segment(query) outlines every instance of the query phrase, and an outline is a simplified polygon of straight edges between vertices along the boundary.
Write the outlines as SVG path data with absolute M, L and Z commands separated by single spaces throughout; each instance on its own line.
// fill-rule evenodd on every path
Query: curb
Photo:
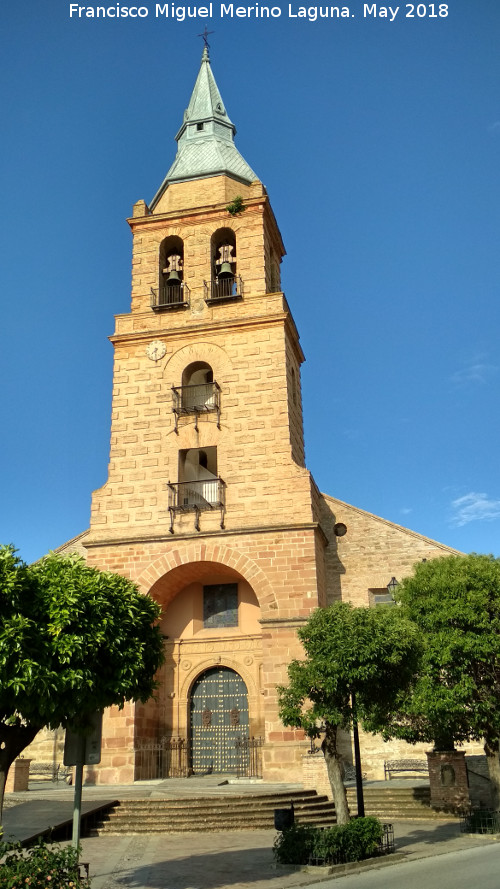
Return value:
M 330 876 L 343 875 L 349 873 L 355 873 L 365 869 L 373 868 L 374 869 L 398 863 L 407 858 L 407 853 L 401 852 L 395 852 L 387 855 L 369 858 L 359 861 L 351 862 L 335 865 L 289 865 L 275 864 L 274 869 L 289 873 L 298 872 L 325 879 Z

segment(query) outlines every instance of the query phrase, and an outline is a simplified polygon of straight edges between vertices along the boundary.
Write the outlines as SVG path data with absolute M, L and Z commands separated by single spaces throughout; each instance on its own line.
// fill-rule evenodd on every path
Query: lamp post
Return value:
M 357 813 L 358 817 L 365 817 L 364 797 L 360 750 L 358 724 L 356 710 L 356 703 L 355 692 L 351 691 L 351 702 L 353 726 L 353 738 L 355 766 L 356 786 L 357 808 Z

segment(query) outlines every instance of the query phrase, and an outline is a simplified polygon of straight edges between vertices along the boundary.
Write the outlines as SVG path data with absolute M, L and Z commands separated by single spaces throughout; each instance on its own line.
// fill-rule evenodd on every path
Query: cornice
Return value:
M 177 544 L 187 541 L 234 537 L 246 536 L 250 534 L 270 534 L 303 531 L 319 532 L 324 536 L 319 522 L 308 522 L 304 523 L 283 524 L 263 526 L 247 526 L 242 528 L 211 531 L 182 534 L 171 534 L 167 532 L 163 534 L 140 534 L 117 536 L 110 536 L 104 539 L 85 540 L 85 548 L 93 549 L 111 546 L 128 546 L 132 544 L 159 543 L 167 542 Z
M 275 617 L 271 618 L 260 618 L 259 623 L 263 626 L 269 626 L 277 628 L 293 628 L 302 626 L 306 624 L 308 618 L 301 618 L 297 617 L 291 618 L 284 618 Z
M 130 217 L 126 220 L 132 230 L 135 228 L 153 228 L 160 227 L 166 223 L 174 220 L 177 222 L 189 218 L 224 215 L 228 218 L 227 205 L 227 200 L 214 204 L 210 204 L 179 210 L 173 210 L 159 214 L 155 214 L 151 213 L 145 216 L 135 217 Z M 244 197 L 245 213 L 260 209 L 259 205 L 263 205 L 261 213 L 265 211 L 266 204 L 269 208 L 277 229 L 278 227 L 267 194 L 263 194 L 258 196 Z
M 173 328 L 155 328 L 147 330 L 131 331 L 109 335 L 109 340 L 113 343 L 146 342 L 150 340 L 152 336 L 176 339 L 181 335 L 186 341 L 202 334 L 220 330 L 226 331 L 238 329 L 266 327 L 273 324 L 286 323 L 288 316 L 287 311 L 283 310 L 272 314 L 265 314 L 258 317 L 225 319 L 218 322 L 210 321 L 192 325 L 188 328 L 181 326 Z M 145 312 L 134 314 L 135 319 L 150 314 Z M 131 313 L 125 315 L 115 316 L 115 319 L 131 317 Z M 259 300 L 266 297 L 253 297 Z

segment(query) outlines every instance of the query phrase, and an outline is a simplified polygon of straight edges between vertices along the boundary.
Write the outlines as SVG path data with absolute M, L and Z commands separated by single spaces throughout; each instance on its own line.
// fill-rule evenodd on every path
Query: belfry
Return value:
M 127 783 L 141 778 L 169 777 L 165 759 L 156 758 L 158 774 L 145 773 L 141 751 L 161 741 L 171 763 L 176 750 L 178 774 L 246 771 L 253 744 L 259 747 L 257 772 L 267 781 L 301 781 L 309 744 L 300 733 L 285 729 L 279 720 L 276 686 L 287 682 L 287 664 L 302 653 L 296 632 L 313 610 L 341 598 L 366 607 L 384 599 L 390 579 L 408 573 L 416 560 L 449 553 L 447 547 L 320 493 L 305 465 L 300 374 L 304 358 L 291 312 L 280 283 L 280 268 L 285 249 L 266 189 L 235 146 L 235 129 L 215 82 L 206 45 L 196 82 L 178 134 L 176 156 L 150 205 L 138 200 L 128 221 L 133 235 L 132 310 L 116 317 L 111 444 L 108 481 L 93 494 L 90 530 L 77 541 L 89 564 L 125 575 L 161 604 L 166 658 L 155 699 L 104 714 L 102 761 L 95 773 L 96 782 Z M 383 758 L 375 750 L 363 760 L 367 772 L 379 772 Z

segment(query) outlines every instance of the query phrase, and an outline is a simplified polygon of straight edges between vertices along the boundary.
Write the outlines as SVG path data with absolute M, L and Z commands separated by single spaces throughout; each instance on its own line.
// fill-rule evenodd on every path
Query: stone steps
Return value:
M 247 794 L 241 797 L 235 796 L 195 798 L 171 800 L 167 799 L 124 800 L 100 818 L 90 835 L 109 834 L 171 833 L 176 832 L 265 829 L 274 829 L 274 809 L 279 808 L 288 808 L 293 801 L 296 822 L 322 826 L 330 826 L 335 823 L 335 806 L 326 796 L 318 796 L 315 791 L 294 792 L 279 794 Z
M 304 799 L 289 794 L 279 799 L 274 796 L 267 799 L 257 800 L 250 798 L 243 801 L 235 801 L 230 798 L 205 798 L 193 801 L 181 800 L 137 800 L 120 802 L 120 812 L 125 813 L 131 811 L 145 815 L 150 814 L 158 815 L 165 813 L 184 815 L 191 818 L 193 813 L 218 813 L 225 814 L 229 810 L 235 814 L 248 814 L 249 809 L 253 812 L 272 811 L 276 808 L 286 808 L 293 802 L 296 813 L 304 808 L 311 810 L 332 805 L 326 796 L 315 795 Z
M 364 794 L 365 814 L 374 816 L 387 820 L 455 820 L 454 816 L 433 810 L 430 806 L 430 791 L 428 786 L 403 788 L 392 788 L 387 785 L 374 788 L 364 788 Z M 348 803 L 351 814 L 357 814 L 356 788 L 349 788 L 347 792 Z
M 90 835 L 113 834 L 173 833 L 179 832 L 269 829 L 274 828 L 274 809 L 279 808 L 288 808 L 293 801 L 296 822 L 318 826 L 332 826 L 335 822 L 335 807 L 326 795 L 319 795 L 314 791 L 294 791 L 279 793 L 248 793 L 241 795 L 194 797 L 179 799 L 157 798 L 123 800 L 100 818 Z M 441 820 L 454 817 L 433 811 L 429 805 L 430 795 L 428 787 L 395 788 L 383 785 L 375 788 L 364 787 L 365 813 L 379 817 L 383 820 Z M 350 814 L 357 814 L 356 789 L 351 787 L 347 792 Z

